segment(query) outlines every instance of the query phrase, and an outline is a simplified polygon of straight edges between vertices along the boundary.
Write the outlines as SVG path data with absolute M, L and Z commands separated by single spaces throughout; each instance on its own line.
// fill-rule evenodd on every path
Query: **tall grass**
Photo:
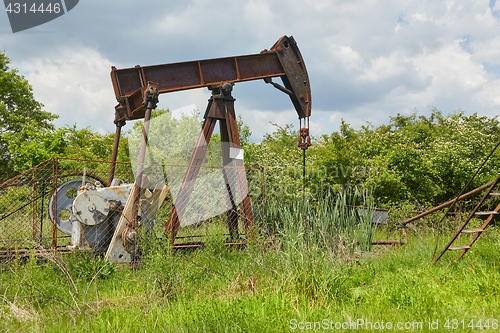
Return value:
M 159 239 L 152 241 L 145 251 L 141 265 L 133 269 L 123 265 L 110 265 L 89 254 L 82 253 L 64 257 L 48 255 L 41 259 L 32 256 L 27 263 L 17 260 L 0 273 L 0 331 L 17 332 L 280 332 L 300 331 L 296 323 L 367 321 L 376 322 L 425 322 L 422 331 L 426 332 L 430 321 L 440 320 L 441 332 L 447 319 L 482 320 L 500 319 L 500 241 L 498 227 L 492 227 L 462 261 L 456 262 L 449 261 L 437 266 L 429 263 L 434 238 L 427 234 L 420 238 L 410 237 L 408 246 L 378 249 L 370 253 L 360 252 L 362 239 L 369 239 L 371 232 L 366 231 L 369 215 L 351 207 L 360 205 L 367 192 L 354 191 L 329 197 L 315 203 L 299 202 L 269 205 L 268 217 L 272 223 L 265 238 L 250 242 L 245 250 L 227 249 L 224 244 L 224 238 L 208 240 L 203 250 L 184 253 L 175 252 Z M 356 331 L 385 331 L 360 327 Z M 370 208 L 370 203 L 365 199 L 365 207 Z
M 326 194 L 322 199 L 312 202 L 302 199 L 297 199 L 293 201 L 283 202 L 272 200 L 266 203 L 266 221 L 268 229 L 273 234 L 277 235 L 286 252 L 295 249 L 301 251 L 308 249 L 319 249 L 335 257 L 338 253 L 352 254 L 356 248 L 363 250 L 370 250 L 373 234 L 372 219 L 373 221 L 374 203 L 370 191 L 366 189 L 352 188 L 354 189 L 345 189 L 339 192 Z

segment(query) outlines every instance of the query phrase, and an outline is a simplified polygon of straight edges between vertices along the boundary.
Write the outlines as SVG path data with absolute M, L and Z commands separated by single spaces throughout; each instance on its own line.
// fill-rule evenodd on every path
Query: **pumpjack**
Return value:
M 171 189 L 163 183 L 152 184 L 144 175 L 144 163 L 148 140 L 151 113 L 157 106 L 160 94 L 207 87 L 211 92 L 200 133 L 195 146 L 165 229 L 172 245 L 175 244 L 185 206 L 180 203 L 180 197 L 184 203 L 189 200 L 215 127 L 218 121 L 223 149 L 222 154 L 223 162 L 234 170 L 235 177 L 226 178 L 228 195 L 231 199 L 231 206 L 226 213 L 230 241 L 239 241 L 238 222 L 240 218 L 246 233 L 254 223 L 252 208 L 247 189 L 248 185 L 244 167 L 234 105 L 233 88 L 237 83 L 254 80 L 262 80 L 288 95 L 298 115 L 300 123 L 299 147 L 305 152 L 310 145 L 309 120 L 311 113 L 311 87 L 305 64 L 294 37 L 283 36 L 269 49 L 256 54 L 147 66 L 119 69 L 111 67 L 111 80 L 118 103 L 115 107 L 115 133 L 107 187 L 98 184 L 73 181 L 61 185 L 52 198 L 51 203 L 53 220 L 61 231 L 72 234 L 72 245 L 78 246 L 84 241 L 104 253 L 107 260 L 113 262 L 132 262 L 140 252 L 138 238 L 140 228 L 150 228 L 162 203 Z M 122 126 L 128 121 L 142 119 L 144 122 L 134 184 L 122 184 L 114 178 Z M 56 196 L 71 188 L 79 192 L 74 200 L 60 199 Z M 63 206 L 72 211 L 71 217 L 63 222 L 58 216 L 58 210 Z M 237 188 L 246 194 L 238 203 L 232 188 Z M 272 80 L 278 77 L 282 80 L 282 85 Z

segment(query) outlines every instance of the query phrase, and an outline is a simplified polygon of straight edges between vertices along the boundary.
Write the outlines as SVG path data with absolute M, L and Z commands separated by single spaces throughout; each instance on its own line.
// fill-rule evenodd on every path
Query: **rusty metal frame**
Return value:
M 148 122 L 151 110 L 144 101 L 150 84 L 154 83 L 157 95 L 172 92 L 205 87 L 212 91 L 212 97 L 209 102 L 198 141 L 190 161 L 179 195 L 188 198 L 192 191 L 192 184 L 197 175 L 209 141 L 217 121 L 220 121 L 221 138 L 229 147 L 240 148 L 240 141 L 234 109 L 234 100 L 230 93 L 235 83 L 261 79 L 289 96 L 301 122 L 307 123 L 307 128 L 300 128 L 308 134 L 303 137 L 304 142 L 300 147 L 305 151 L 309 145 L 309 117 L 311 113 L 311 92 L 309 79 L 303 58 L 293 37 L 283 36 L 268 50 L 264 50 L 258 54 L 191 61 L 159 65 L 118 69 L 112 66 L 111 79 L 118 104 L 115 108 L 115 122 L 117 126 L 108 181 L 113 179 L 120 132 L 118 126 L 123 126 L 125 121 L 145 118 Z M 247 195 L 243 200 L 241 207 L 245 232 L 254 222 L 250 200 Z M 174 206 L 166 230 L 173 244 L 179 227 L 179 213 Z M 231 191 L 228 189 L 234 207 L 228 213 L 228 226 L 232 243 L 238 238 L 237 229 L 231 221 L 237 219 L 236 208 Z M 239 188 L 247 188 L 248 184 L 244 172 L 237 171 Z M 223 152 L 224 162 L 230 163 L 243 168 L 243 161 L 232 161 L 229 157 L 229 148 Z M 280 77 L 284 86 L 272 82 L 273 77 Z
M 235 83 L 253 80 L 264 79 L 266 83 L 272 83 L 271 79 L 275 77 L 281 77 L 284 87 L 274 83 L 273 85 L 289 95 L 300 119 L 309 117 L 311 113 L 311 93 L 310 84 L 306 68 L 301 54 L 293 37 L 282 36 L 269 50 L 264 50 L 258 54 L 209 59 L 149 66 L 136 66 L 132 68 L 119 69 L 112 67 L 111 78 L 116 98 L 119 104 L 115 108 L 115 121 L 143 119 L 146 109 L 143 103 L 144 92 L 148 82 L 157 82 L 159 94 L 220 85 L 223 82 Z
M 230 83 L 225 83 L 219 87 L 213 87 L 212 92 L 212 96 L 209 101 L 204 117 L 204 121 L 201 132 L 199 136 L 190 160 L 187 171 L 183 180 L 178 196 L 182 200 L 188 200 L 194 187 L 195 181 L 206 154 L 210 140 L 216 124 L 218 120 L 220 125 L 221 142 L 226 143 L 223 147 L 223 164 L 237 173 L 236 180 L 239 190 L 246 195 L 239 204 L 245 232 L 248 232 L 249 228 L 254 225 L 254 219 L 250 199 L 248 195 L 248 186 L 244 167 L 243 160 L 233 159 L 230 158 L 230 148 L 239 148 L 241 146 L 234 107 L 234 99 L 231 94 L 232 86 Z M 237 205 L 231 189 L 235 187 L 228 184 L 234 180 L 228 180 L 225 173 L 228 194 L 232 204 L 232 208 L 227 213 L 227 224 L 229 232 L 229 238 L 230 242 L 240 242 L 238 231 L 238 220 Z M 179 216 L 183 214 L 182 207 L 174 206 L 165 230 L 166 234 L 170 235 L 171 244 L 175 246 L 175 240 L 180 224 Z

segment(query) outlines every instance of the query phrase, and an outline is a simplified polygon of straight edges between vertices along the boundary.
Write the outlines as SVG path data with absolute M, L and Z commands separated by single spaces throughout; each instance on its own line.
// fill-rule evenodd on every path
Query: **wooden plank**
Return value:
M 458 246 L 450 247 L 447 249 L 453 251 L 458 250 L 463 250 L 470 249 L 470 246 L 466 245 L 462 245 L 464 246 Z
M 465 234 L 469 234 L 480 233 L 484 231 L 484 230 L 479 228 L 477 229 L 473 229 L 465 230 L 467 229 L 460 231 Z

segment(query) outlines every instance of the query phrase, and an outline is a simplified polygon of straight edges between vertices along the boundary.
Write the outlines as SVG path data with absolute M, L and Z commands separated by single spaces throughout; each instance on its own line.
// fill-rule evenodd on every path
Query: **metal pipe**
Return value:
M 373 245 L 397 245 L 402 244 L 404 243 L 400 240 L 375 240 L 370 243 Z
M 146 108 L 144 119 L 144 124 L 142 132 L 141 144 L 139 153 L 138 162 L 134 187 L 134 198 L 132 209 L 132 220 L 127 223 L 127 227 L 134 229 L 137 221 L 140 196 L 141 189 L 143 185 L 143 180 L 144 164 L 146 152 L 152 110 L 157 107 L 158 99 L 158 92 L 157 88 L 158 84 L 155 82 L 149 81 L 144 93 L 143 104 Z
M 108 176 L 108 181 L 107 186 L 111 186 L 112 181 L 114 178 L 115 169 L 117 157 L 120 138 L 121 136 L 121 127 L 125 125 L 125 121 L 116 121 L 116 127 L 113 146 L 112 154 L 109 173 Z
M 446 202 L 442 204 L 424 212 L 420 214 L 410 218 L 402 222 L 403 226 L 409 223 L 419 219 L 437 211 L 444 208 L 449 206 L 456 202 L 469 197 L 489 187 L 493 184 L 493 182 L 489 182 L 489 183 L 483 185 L 460 196 L 456 198 Z
M 58 159 L 56 158 L 52 160 L 54 161 L 54 162 L 52 170 L 53 170 L 53 188 L 56 194 L 56 196 L 60 194 L 57 191 L 58 175 L 59 171 L 58 164 Z M 56 250 L 57 246 L 57 231 L 56 220 L 55 218 L 52 224 L 52 249 Z M 52 207 L 53 211 L 53 216 L 57 216 L 57 199 L 55 202 L 55 207 Z
M 147 108 L 145 113 L 144 120 L 144 126 L 143 126 L 141 143 L 138 160 L 138 163 L 136 171 L 136 177 L 134 185 L 134 199 L 133 203 L 132 214 L 134 221 L 129 221 L 133 223 L 137 219 L 140 194 L 143 179 L 144 165 L 146 150 L 148 139 L 149 127 L 151 116 L 152 108 Z

